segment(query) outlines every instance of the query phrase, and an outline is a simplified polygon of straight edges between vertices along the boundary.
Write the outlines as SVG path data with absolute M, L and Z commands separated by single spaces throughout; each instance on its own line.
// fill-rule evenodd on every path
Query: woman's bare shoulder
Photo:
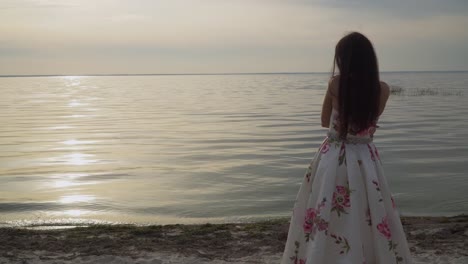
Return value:
M 338 95 L 339 85 L 338 86 L 339 80 L 339 75 L 334 75 L 329 79 L 329 83 L 328 88 L 332 96 L 336 96 Z
M 380 84 L 382 88 L 388 90 L 389 91 L 390 90 L 390 86 L 385 82 L 384 81 L 380 81 Z
M 337 83 L 339 80 L 339 75 L 333 75 L 335 76 L 331 76 L 329 80 L 329 84 Z
M 381 96 L 384 98 L 388 98 L 390 94 L 390 87 L 386 82 L 382 81 L 380 81 L 381 92 Z
M 385 82 L 381 81 L 380 83 L 381 91 L 380 95 L 379 116 L 383 113 L 384 110 L 390 94 L 390 89 L 389 85 Z

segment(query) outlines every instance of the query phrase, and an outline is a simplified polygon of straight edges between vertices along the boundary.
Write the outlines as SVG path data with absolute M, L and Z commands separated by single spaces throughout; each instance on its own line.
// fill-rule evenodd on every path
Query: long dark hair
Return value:
M 335 76 L 335 64 L 339 70 L 339 131 L 340 137 L 344 139 L 348 135 L 348 130 L 357 132 L 367 128 L 375 122 L 379 114 L 380 84 L 377 58 L 372 43 L 363 35 L 357 32 L 352 32 L 343 37 L 336 45 L 332 76 Z

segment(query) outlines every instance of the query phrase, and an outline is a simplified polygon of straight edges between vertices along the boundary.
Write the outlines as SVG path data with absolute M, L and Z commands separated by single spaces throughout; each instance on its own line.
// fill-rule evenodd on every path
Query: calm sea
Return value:
M 86 222 L 187 223 L 251 221 L 280 216 L 289 216 L 305 170 L 325 136 L 326 129 L 320 127 L 320 110 L 329 74 L 254 74 L 250 75 L 188 75 L 49 77 L 26 77 L 0 78 L 0 221 L 3 225 L 37 223 L 45 224 Z M 374 141 L 379 148 L 387 180 L 402 215 L 453 215 L 468 212 L 468 72 L 408 72 L 404 73 L 383 73 L 381 78 L 392 86 L 403 89 L 401 93 L 392 94 L 383 115 Z

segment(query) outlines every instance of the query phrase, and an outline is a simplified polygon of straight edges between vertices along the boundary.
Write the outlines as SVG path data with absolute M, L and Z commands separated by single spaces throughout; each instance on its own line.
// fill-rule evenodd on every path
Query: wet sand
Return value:
M 280 218 L 266 221 L 251 223 L 208 224 L 196 225 L 164 225 L 144 226 L 122 225 L 97 225 L 72 228 L 42 229 L 44 227 L 24 228 L 0 228 L 0 263 L 194 263 L 279 263 L 287 236 L 290 218 Z M 468 263 L 468 214 L 451 217 L 401 217 L 415 263 Z

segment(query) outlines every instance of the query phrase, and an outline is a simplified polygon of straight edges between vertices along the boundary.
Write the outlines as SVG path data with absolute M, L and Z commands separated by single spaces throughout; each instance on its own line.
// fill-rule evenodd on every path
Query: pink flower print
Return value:
M 349 191 L 348 191 L 346 187 L 342 186 L 336 186 L 336 191 L 334 194 L 334 201 L 344 207 L 349 207 L 350 205 Z
M 303 229 L 305 233 L 310 233 L 312 232 L 313 224 L 312 222 L 306 221 L 305 221 L 303 225 Z
M 311 164 L 308 168 L 305 176 L 307 180 L 307 182 L 310 182 L 310 180 L 312 172 L 312 166 Z
M 345 207 L 349 207 L 350 205 L 349 193 L 346 191 L 346 187 L 342 186 L 336 186 L 336 191 L 334 194 L 333 198 L 335 203 L 339 204 L 341 206 Z
M 298 256 L 298 254 L 300 246 L 300 242 L 296 240 L 295 243 L 295 253 L 294 255 L 289 257 L 289 258 L 292 262 L 290 263 L 297 264 L 305 264 L 307 259 L 308 258 L 303 259 L 299 259 Z
M 370 208 L 368 207 L 366 211 L 366 220 L 369 226 L 373 225 L 372 224 L 372 222 L 370 212 Z
M 339 165 L 342 165 L 344 161 L 346 167 L 346 158 L 345 149 L 345 145 L 346 144 L 342 143 L 339 154 Z
M 313 229 L 314 225 L 314 220 L 317 215 L 317 213 L 315 209 L 314 208 L 311 208 L 307 209 L 305 218 L 303 226 L 304 232 L 309 233 L 311 233 Z
M 380 191 L 379 185 L 377 181 L 376 180 L 372 180 L 372 183 L 376 186 L 376 190 L 379 191 Z
M 375 157 L 372 149 L 370 145 L 368 143 L 367 145 L 369 150 L 370 156 L 371 154 L 371 158 L 374 162 L 375 161 Z
M 328 229 L 328 222 L 327 222 L 323 219 L 320 218 L 317 222 L 316 220 L 317 227 L 319 231 L 323 231 Z
M 387 240 L 390 240 L 391 238 L 391 232 L 388 225 L 387 218 L 388 217 L 384 217 L 383 219 L 382 217 L 382 222 L 377 225 L 377 228 L 379 232 L 387 238 Z
M 377 127 L 374 125 L 372 125 L 367 128 L 363 129 L 356 133 L 357 136 L 368 136 L 373 137 L 373 136 L 375 132 Z
M 350 192 L 351 192 L 347 187 L 343 186 L 336 186 L 336 190 L 333 194 L 332 203 L 332 210 L 330 211 L 336 211 L 338 214 L 339 217 L 342 213 L 348 214 L 347 213 L 345 209 L 350 207 Z
M 322 155 L 323 154 L 327 153 L 330 147 L 330 146 L 329 142 L 327 142 L 322 146 L 321 151 Z
M 378 160 L 379 159 L 380 161 L 380 157 L 378 151 L 376 147 L 374 147 L 375 153 L 375 154 Z
M 355 135 L 360 136 L 366 136 L 368 133 L 368 129 L 364 129 L 360 131 Z
M 323 198 L 323 199 L 319 205 L 318 206 L 317 210 L 319 211 L 325 206 L 326 198 Z
M 345 195 L 347 194 L 346 188 L 347 187 L 338 185 L 337 187 L 336 185 L 336 192 L 340 194 Z
M 328 222 L 322 218 L 321 219 L 320 213 L 320 209 L 324 207 L 325 206 L 326 198 L 323 198 L 322 203 L 318 204 L 317 209 L 313 208 L 309 208 L 307 209 L 303 225 L 303 229 L 306 237 L 306 241 L 313 240 L 315 235 L 316 231 L 325 231 L 325 235 L 327 234 L 328 228 Z
M 335 239 L 335 244 L 341 245 L 341 250 L 339 253 L 341 254 L 348 253 L 350 249 L 350 246 L 348 240 L 343 236 L 339 236 L 333 233 L 331 233 L 330 236 Z
M 376 189 L 379 193 L 380 198 L 379 196 L 379 202 L 382 202 L 383 200 L 380 193 L 380 189 L 379 184 L 376 180 L 372 180 L 372 182 L 375 186 Z

